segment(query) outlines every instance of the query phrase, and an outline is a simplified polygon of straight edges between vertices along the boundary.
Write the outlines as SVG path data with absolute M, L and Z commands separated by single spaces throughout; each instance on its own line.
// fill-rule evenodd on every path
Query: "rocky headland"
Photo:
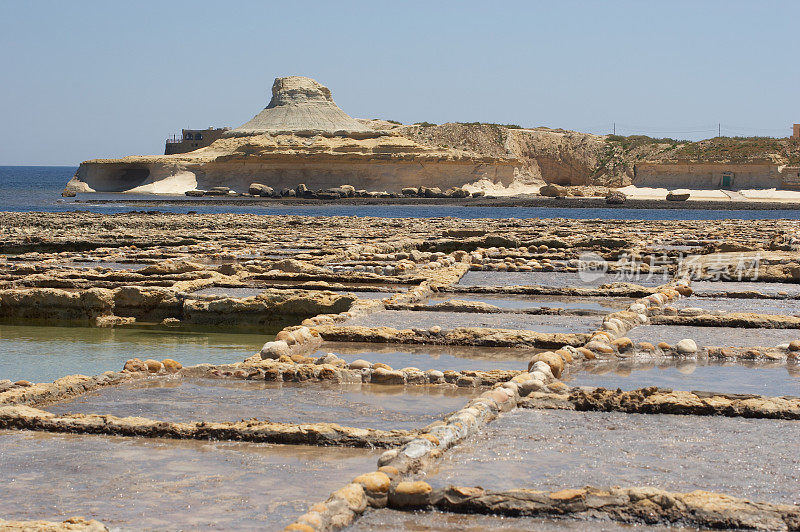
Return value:
M 636 136 L 598 135 L 545 127 L 529 128 L 491 123 L 404 124 L 383 120 L 352 119 L 335 104 L 329 89 L 308 77 L 276 78 L 268 106 L 251 120 L 207 146 L 184 154 L 132 156 L 116 159 L 96 159 L 83 162 L 63 192 L 67 197 L 86 192 L 119 192 L 224 196 L 303 197 L 330 199 L 359 196 L 464 197 L 473 193 L 507 196 L 541 192 L 541 196 L 606 196 L 610 188 L 634 185 L 700 188 L 721 188 L 721 174 L 727 171 L 741 174 L 734 189 L 778 187 L 800 183 L 797 167 L 800 162 L 800 142 L 788 139 L 758 139 L 718 138 L 694 142 Z M 718 199 L 747 199 L 720 193 Z M 698 186 L 697 175 L 709 182 Z

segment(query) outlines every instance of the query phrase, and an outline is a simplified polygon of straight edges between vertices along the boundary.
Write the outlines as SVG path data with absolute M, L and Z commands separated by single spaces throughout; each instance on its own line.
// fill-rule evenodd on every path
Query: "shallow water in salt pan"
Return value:
M 348 362 L 361 359 L 371 362 L 382 362 L 396 369 L 415 367 L 423 371 L 434 369 L 442 371 L 451 370 L 457 371 L 466 370 L 525 370 L 531 356 L 543 350 L 538 349 L 494 348 L 463 346 L 407 345 L 397 344 L 337 343 L 331 342 L 322 345 L 312 356 L 319 357 L 331 352 Z
M 495 490 L 522 488 L 553 490 L 590 485 L 598 487 L 619 486 L 651 486 L 671 491 L 686 492 L 700 489 L 719 492 L 756 501 L 800 504 L 800 456 L 797 452 L 797 442 L 800 437 L 800 421 L 786 421 L 739 418 L 519 409 L 503 415 L 475 437 L 453 448 L 426 479 L 434 486 L 458 485 L 477 486 Z
M 507 517 L 491 515 L 476 515 L 449 513 L 434 511 L 403 512 L 384 508 L 379 510 L 369 511 L 346 530 L 352 532 L 375 532 L 389 530 L 404 530 L 418 532 L 451 531 L 455 530 L 467 532 L 501 531 L 506 532 L 525 532 L 533 530 L 544 532 L 581 531 L 591 530 L 595 532 L 667 532 L 693 529 L 648 525 L 632 525 L 603 520 L 554 519 L 523 517 Z
M 693 339 L 699 347 L 705 346 L 728 347 L 773 347 L 800 338 L 800 329 L 765 329 L 722 327 L 710 327 L 667 325 L 646 325 L 633 328 L 626 335 L 635 342 L 644 341 L 656 344 L 663 341 L 673 346 L 682 339 Z
M 62 264 L 67 267 L 84 269 L 103 268 L 114 270 L 125 271 L 123 270 L 134 271 L 139 270 L 151 265 L 152 264 L 132 263 L 111 262 L 91 261 L 75 261 Z
M 628 282 L 646 286 L 659 286 L 667 283 L 672 279 L 668 276 L 660 275 L 643 275 L 634 277 L 623 274 L 606 274 L 596 278 L 592 276 L 582 276 L 576 272 L 514 272 L 492 271 L 468 271 L 457 284 L 469 286 L 531 286 L 536 285 L 548 287 L 595 287 L 603 284 L 615 282 Z
M 34 382 L 50 382 L 65 375 L 76 374 L 94 375 L 111 370 L 121 370 L 126 360 L 135 357 L 142 359 L 153 358 L 159 360 L 170 357 L 186 366 L 202 363 L 224 364 L 241 361 L 259 350 L 264 343 L 273 337 L 264 334 L 206 333 L 156 329 L 34 326 L 0 324 L 0 379 L 24 379 Z
M 339 290 L 334 290 L 335 293 L 341 294 L 345 295 L 348 294 L 354 295 L 360 299 L 382 299 L 391 297 L 397 294 L 394 292 L 368 291 Z
M 764 314 L 789 315 L 800 315 L 800 299 L 754 299 L 711 297 L 693 297 L 681 298 L 669 304 L 677 308 L 695 307 L 710 311 L 739 312 L 744 312 Z
M 629 390 L 652 386 L 684 391 L 711 391 L 715 392 L 756 394 L 770 396 L 800 396 L 800 365 L 792 364 L 788 366 L 776 365 L 769 367 L 757 366 L 709 364 L 698 364 L 693 361 L 684 361 L 668 365 L 656 365 L 597 364 L 582 371 L 572 372 L 561 380 L 571 386 L 587 386 Z
M 4 475 L 0 490 L 0 514 L 6 519 L 43 519 L 58 521 L 77 515 L 100 520 L 111 529 L 136 530 L 257 529 L 280 530 L 306 511 L 309 505 L 327 498 L 330 493 L 343 485 L 343 480 L 374 469 L 380 451 L 331 447 L 149 439 L 78 435 L 59 435 L 21 431 L 0 431 L 0 470 Z
M 461 327 L 480 327 L 516 330 L 529 330 L 542 333 L 585 333 L 597 328 L 601 325 L 603 319 L 599 316 L 545 315 L 498 313 L 479 313 L 432 311 L 405 311 L 385 310 L 363 316 L 347 321 L 344 325 L 355 326 L 377 327 L 384 326 L 398 329 L 415 328 L 427 329 L 437 325 L 446 330 Z
M 243 298 L 257 296 L 265 290 L 261 288 L 247 287 L 222 287 L 216 286 L 201 289 L 191 293 L 190 296 L 206 295 L 215 296 L 237 298 Z
M 541 296 L 506 294 L 480 294 L 448 293 L 439 293 L 431 296 L 427 304 L 432 305 L 452 300 L 475 301 L 490 304 L 505 309 L 517 310 L 535 308 L 573 309 L 590 310 L 605 312 L 613 312 L 625 309 L 635 300 L 631 298 L 560 297 L 554 296 Z
M 794 283 L 760 282 L 753 282 L 745 281 L 741 282 L 733 281 L 693 281 L 691 285 L 696 294 L 701 295 L 714 294 L 722 292 L 733 292 L 754 291 L 771 295 L 776 295 L 784 292 L 789 295 L 795 296 L 800 295 L 800 284 Z
M 304 423 L 327 422 L 353 427 L 389 430 L 421 428 L 464 406 L 477 391 L 473 389 L 439 386 L 394 386 L 359 384 L 343 384 L 320 382 L 284 383 L 212 379 L 184 379 L 154 378 L 106 388 L 46 408 L 49 412 L 59 413 L 108 414 L 122 417 L 137 416 L 164 421 L 180 422 L 195 421 L 221 422 L 255 418 L 284 423 Z

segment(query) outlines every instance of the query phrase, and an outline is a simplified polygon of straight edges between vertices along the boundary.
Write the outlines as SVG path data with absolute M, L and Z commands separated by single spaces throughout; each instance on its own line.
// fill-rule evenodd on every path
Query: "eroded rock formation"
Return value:
M 470 151 L 421 144 L 395 131 L 375 130 L 351 118 L 334 103 L 329 89 L 309 78 L 290 77 L 275 79 L 270 104 L 251 120 L 209 146 L 189 153 L 164 156 L 132 156 L 119 159 L 100 159 L 83 162 L 64 193 L 85 192 L 182 193 L 192 190 L 226 186 L 237 192 L 245 192 L 254 181 L 276 188 L 292 188 L 302 183 L 313 189 L 323 189 L 348 184 L 360 189 L 400 192 L 403 187 L 435 186 L 445 189 L 480 180 L 506 185 L 510 184 L 520 163 L 508 154 L 483 155 Z

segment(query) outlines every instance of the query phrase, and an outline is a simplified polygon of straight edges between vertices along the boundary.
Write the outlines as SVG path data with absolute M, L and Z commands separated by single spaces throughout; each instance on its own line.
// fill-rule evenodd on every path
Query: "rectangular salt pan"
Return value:
M 586 412 L 520 409 L 502 416 L 473 438 L 451 450 L 427 480 L 436 488 L 450 485 L 479 486 L 493 490 L 526 488 L 551 491 L 588 485 L 599 487 L 620 486 L 624 487 L 651 486 L 670 491 L 685 492 L 701 489 L 759 501 L 792 504 L 800 502 L 800 456 L 797 452 L 797 442 L 800 437 L 800 422 L 741 418 L 632 414 L 613 412 Z
M 173 330 L 79 327 L 30 326 L 0 324 L 0 379 L 18 380 L 23 379 L 33 382 L 50 382 L 63 376 L 73 374 L 96 375 L 110 370 L 117 371 L 121 370 L 126 360 L 135 357 L 142 359 L 157 359 L 172 358 L 186 366 L 203 363 L 222 364 L 238 362 L 257 352 L 270 337 L 263 334 L 215 333 L 202 333 Z
M 769 295 L 787 295 L 796 296 L 800 295 L 800 284 L 792 283 L 762 282 L 736 281 L 695 281 L 690 285 L 698 295 L 717 293 L 753 291 Z
M 121 417 L 135 416 L 174 422 L 203 421 L 216 422 L 245 420 L 253 418 L 285 423 L 312 423 L 325 422 L 360 428 L 372 428 L 385 430 L 421 428 L 464 406 L 476 390 L 443 386 L 405 386 L 330 383 L 324 382 L 286 383 L 213 379 L 182 379 L 156 378 L 101 389 L 46 408 L 55 413 L 109 414 Z
M 492 271 L 468 271 L 457 284 L 467 286 L 539 286 L 559 288 L 570 287 L 579 287 L 590 288 L 613 282 L 625 282 L 638 284 L 644 286 L 659 286 L 670 282 L 671 277 L 662 275 L 641 275 L 633 276 L 626 274 L 582 275 L 577 272 L 514 272 Z
M 698 346 L 733 347 L 773 347 L 800 338 L 800 329 L 765 329 L 722 327 L 683 326 L 673 325 L 647 325 L 633 328 L 628 334 L 629 338 L 635 342 L 645 341 L 654 344 L 665 342 L 673 346 L 683 339 L 693 339 Z
M 586 333 L 599 327 L 603 321 L 600 316 L 543 315 L 500 313 L 482 313 L 431 311 L 404 311 L 386 310 L 366 315 L 347 321 L 344 325 L 353 326 L 378 327 L 384 326 L 397 329 L 428 328 L 437 325 L 446 330 L 462 327 L 479 327 L 516 330 L 529 330 L 542 333 Z
M 451 370 L 457 371 L 470 370 L 488 371 L 493 370 L 525 370 L 532 355 L 542 350 L 533 349 L 493 348 L 462 346 L 409 345 L 397 344 L 331 343 L 324 344 L 312 356 L 319 357 L 331 352 L 348 362 L 360 359 L 374 363 L 379 362 L 387 364 L 396 370 L 408 367 L 415 367 L 423 371 L 434 369 L 442 371 Z
M 503 294 L 479 294 L 453 293 L 439 293 L 430 297 L 428 301 L 429 306 L 453 300 L 487 303 L 503 309 L 515 310 L 544 308 L 599 311 L 608 313 L 626 309 L 635 299 L 629 298 L 568 297 Z
M 800 315 L 800 299 L 755 299 L 712 297 L 693 297 L 681 298 L 669 304 L 679 309 L 690 307 L 703 309 L 708 311 L 741 312 L 778 315 Z
M 112 529 L 133 530 L 260 529 L 279 530 L 306 511 L 309 505 L 325 499 L 349 479 L 373 469 L 381 451 L 329 447 L 169 440 L 0 431 L 0 467 L 4 478 L 0 496 L 0 515 L 9 520 L 45 519 L 57 522 L 76 515 L 100 520 Z
M 630 390 L 651 386 L 684 391 L 702 391 L 756 394 L 770 396 L 800 396 L 800 367 L 777 365 L 769 367 L 749 367 L 741 365 L 698 364 L 694 361 L 688 360 L 657 367 L 640 365 L 632 368 L 626 365 L 600 364 L 582 371 L 571 372 L 561 379 L 570 386 L 586 386 Z
M 213 296 L 235 298 L 242 298 L 253 297 L 261 294 L 264 290 L 263 288 L 251 287 L 224 287 L 216 286 L 201 289 L 193 292 L 188 296 Z

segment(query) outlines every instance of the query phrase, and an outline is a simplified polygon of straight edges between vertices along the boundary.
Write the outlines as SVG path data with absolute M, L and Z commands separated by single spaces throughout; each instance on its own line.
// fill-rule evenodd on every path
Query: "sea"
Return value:
M 162 205 L 156 202 L 143 205 L 116 203 L 85 203 L 86 201 L 109 200 L 153 200 L 155 196 L 147 195 L 98 193 L 80 194 L 75 198 L 62 198 L 60 194 L 66 184 L 76 171 L 78 167 L 62 166 L 0 166 L 0 212 L 54 212 L 87 211 L 101 213 L 121 213 L 144 210 L 177 213 L 241 213 L 271 215 L 342 216 L 400 218 L 429 218 L 450 217 L 463 219 L 538 218 L 543 219 L 554 218 L 628 220 L 703 220 L 726 219 L 787 219 L 800 220 L 800 210 L 791 209 L 763 210 L 657 209 L 508 207 L 443 205 L 347 205 L 334 203 L 318 205 L 211 205 L 203 198 L 194 198 L 191 204 L 172 205 L 166 202 Z M 182 195 L 173 197 L 184 201 L 191 198 Z M 159 196 L 155 199 L 169 200 L 171 196 Z

